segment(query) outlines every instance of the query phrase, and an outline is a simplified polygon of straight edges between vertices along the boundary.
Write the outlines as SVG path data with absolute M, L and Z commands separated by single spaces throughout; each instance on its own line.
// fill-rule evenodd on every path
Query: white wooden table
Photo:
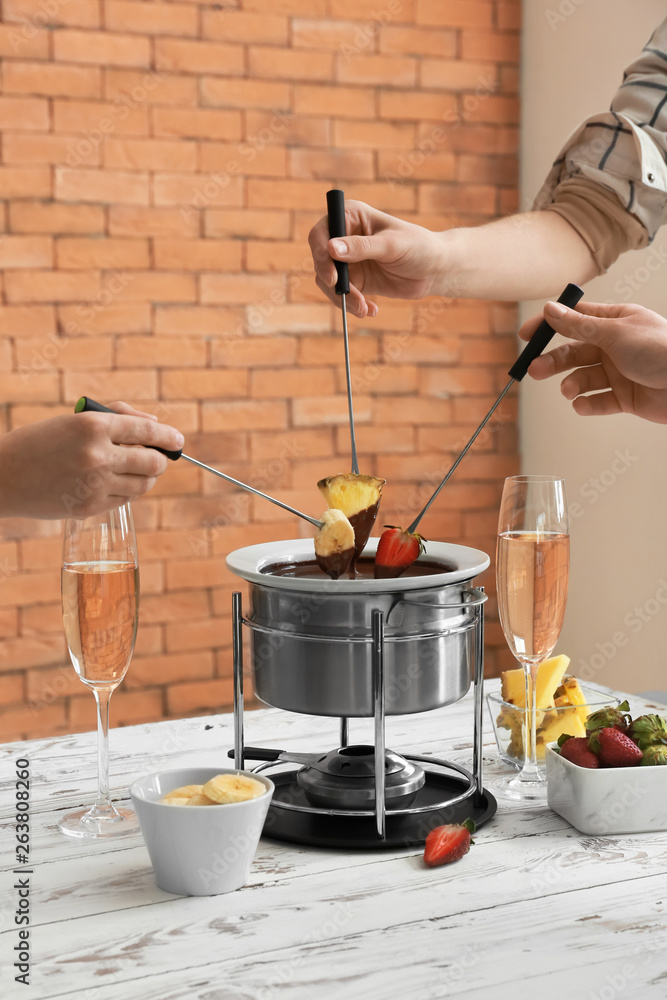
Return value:
M 0 920 L 1 997 L 89 1000 L 176 1000 L 426 1000 L 456 996 L 485 1000 L 534 996 L 544 1000 L 602 1000 L 667 998 L 667 834 L 596 838 L 580 835 L 546 807 L 501 806 L 495 819 L 480 830 L 469 854 L 457 864 L 435 870 L 424 868 L 419 850 L 337 852 L 261 840 L 248 886 L 229 895 L 190 898 L 172 896 L 155 887 L 146 850 L 140 836 L 105 844 L 82 844 L 62 836 L 55 826 L 60 813 L 94 799 L 96 759 L 93 733 L 12 744 L 0 748 L 3 863 Z M 218 716 L 124 728 L 111 732 L 111 781 L 115 799 L 126 799 L 129 782 L 146 772 L 190 764 L 228 763 L 226 753 L 233 743 L 232 717 Z M 471 697 L 451 707 L 423 715 L 388 719 L 387 746 L 399 751 L 427 751 L 469 764 L 472 733 Z M 15 761 L 23 756 L 31 761 L 30 986 L 15 982 L 16 911 L 14 805 Z M 270 709 L 246 714 L 246 743 L 300 750 L 330 749 L 337 745 L 337 721 L 298 716 Z M 485 742 L 488 776 L 499 771 L 485 705 Z M 351 723 L 351 741 L 366 742 L 372 734 L 370 719 Z M 631 699 L 633 714 L 645 706 L 641 700 Z

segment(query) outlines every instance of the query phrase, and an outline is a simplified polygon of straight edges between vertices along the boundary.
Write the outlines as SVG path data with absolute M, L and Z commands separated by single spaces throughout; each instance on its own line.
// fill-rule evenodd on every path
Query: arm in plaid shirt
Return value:
M 637 60 L 629 66 L 608 112 L 592 116 L 571 135 L 555 161 L 533 207 L 559 213 L 577 232 L 588 246 L 602 274 L 624 251 L 648 245 L 667 217 L 667 17 L 657 28 Z

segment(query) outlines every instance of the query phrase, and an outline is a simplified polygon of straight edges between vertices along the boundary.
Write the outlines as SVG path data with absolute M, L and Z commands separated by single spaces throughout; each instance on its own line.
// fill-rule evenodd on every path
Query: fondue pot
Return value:
M 331 580 L 322 573 L 299 576 L 300 568 L 313 560 L 313 541 L 307 538 L 260 544 L 236 550 L 227 557 L 227 568 L 250 583 L 250 610 L 246 618 L 251 631 L 251 668 L 256 696 L 268 705 L 298 713 L 344 717 L 371 717 L 374 713 L 372 674 L 372 610 L 384 612 L 384 641 L 385 713 L 393 715 L 421 712 L 451 704 L 466 695 L 474 675 L 476 610 L 485 595 L 470 584 L 489 564 L 489 557 L 482 551 L 450 543 L 428 542 L 428 553 L 419 557 L 411 575 L 392 579 L 359 578 Z M 378 539 L 370 539 L 364 554 L 374 555 Z M 422 565 L 429 575 L 419 575 Z
M 368 849 L 419 844 L 434 827 L 471 818 L 480 826 L 494 815 L 497 803 L 483 786 L 482 753 L 484 591 L 473 586 L 473 579 L 490 565 L 486 553 L 460 545 L 428 542 L 428 551 L 399 578 L 373 579 L 371 566 L 378 540 L 370 540 L 358 565 L 360 572 L 353 578 L 328 579 L 316 564 L 312 539 L 295 539 L 251 546 L 232 552 L 227 559 L 228 569 L 249 583 L 249 607 L 244 614 L 240 591 L 232 596 L 234 683 L 234 749 L 228 752 L 240 770 L 248 759 L 262 761 L 255 771 L 269 771 L 275 787 L 263 834 L 279 840 L 324 847 Z M 250 665 L 256 696 L 268 705 L 289 711 L 340 718 L 340 747 L 306 754 L 244 744 L 243 679 L 244 629 L 250 632 Z M 474 681 L 472 769 L 431 755 L 398 754 L 386 747 L 385 715 L 416 713 L 445 706 L 464 697 Z M 374 718 L 373 744 L 350 743 L 350 719 Z

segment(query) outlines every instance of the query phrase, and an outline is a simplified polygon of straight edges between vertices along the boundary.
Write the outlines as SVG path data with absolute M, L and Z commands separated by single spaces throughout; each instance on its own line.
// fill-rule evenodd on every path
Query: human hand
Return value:
M 534 379 L 541 380 L 575 368 L 561 383 L 561 391 L 566 398 L 572 400 L 575 411 L 581 415 L 604 415 L 620 413 L 632 413 L 652 422 L 667 423 L 667 320 L 655 312 L 634 304 L 608 304 L 580 302 L 574 311 L 551 301 L 545 306 L 543 316 L 534 317 L 522 326 L 518 336 L 525 340 L 529 339 L 543 318 L 558 332 L 575 342 L 559 346 L 535 359 L 527 371 Z
M 349 236 L 329 240 L 328 217 L 322 217 L 308 234 L 315 268 L 317 286 L 339 307 L 341 297 L 334 292 L 337 274 L 332 258 L 349 263 L 350 292 L 347 296 L 346 308 L 360 318 L 377 316 L 379 306 L 366 296 L 380 295 L 408 299 L 421 298 L 434 292 L 436 279 L 442 281 L 441 247 L 438 234 L 383 213 L 362 202 L 346 201 L 346 225 Z
M 133 445 L 154 446 L 176 451 L 183 446 L 183 436 L 175 429 L 120 401 L 109 404 L 114 413 L 87 412 L 56 417 L 21 427 L 0 437 L 0 516 L 30 516 L 50 519 L 68 517 L 83 518 L 113 507 L 146 493 L 168 466 L 168 458 L 150 447 L 126 447 Z

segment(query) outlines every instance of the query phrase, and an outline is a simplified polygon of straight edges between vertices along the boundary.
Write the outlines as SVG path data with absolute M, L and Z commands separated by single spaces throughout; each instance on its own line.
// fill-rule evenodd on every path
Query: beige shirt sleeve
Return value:
M 605 273 L 614 261 L 626 251 L 643 247 L 649 243 L 649 233 L 637 217 L 627 211 L 613 191 L 597 182 L 582 176 L 565 178 L 558 186 L 554 195 L 554 200 L 545 210 L 557 213 L 573 227 L 585 242 L 597 264 L 599 274 Z
M 660 227 L 667 221 L 667 21 L 666 17 L 656 30 L 638 58 L 625 72 L 622 84 L 612 101 L 610 111 L 590 117 L 571 135 L 560 152 L 535 201 L 533 209 L 554 211 L 567 220 L 585 241 L 602 273 L 625 251 L 643 246 L 652 241 Z

